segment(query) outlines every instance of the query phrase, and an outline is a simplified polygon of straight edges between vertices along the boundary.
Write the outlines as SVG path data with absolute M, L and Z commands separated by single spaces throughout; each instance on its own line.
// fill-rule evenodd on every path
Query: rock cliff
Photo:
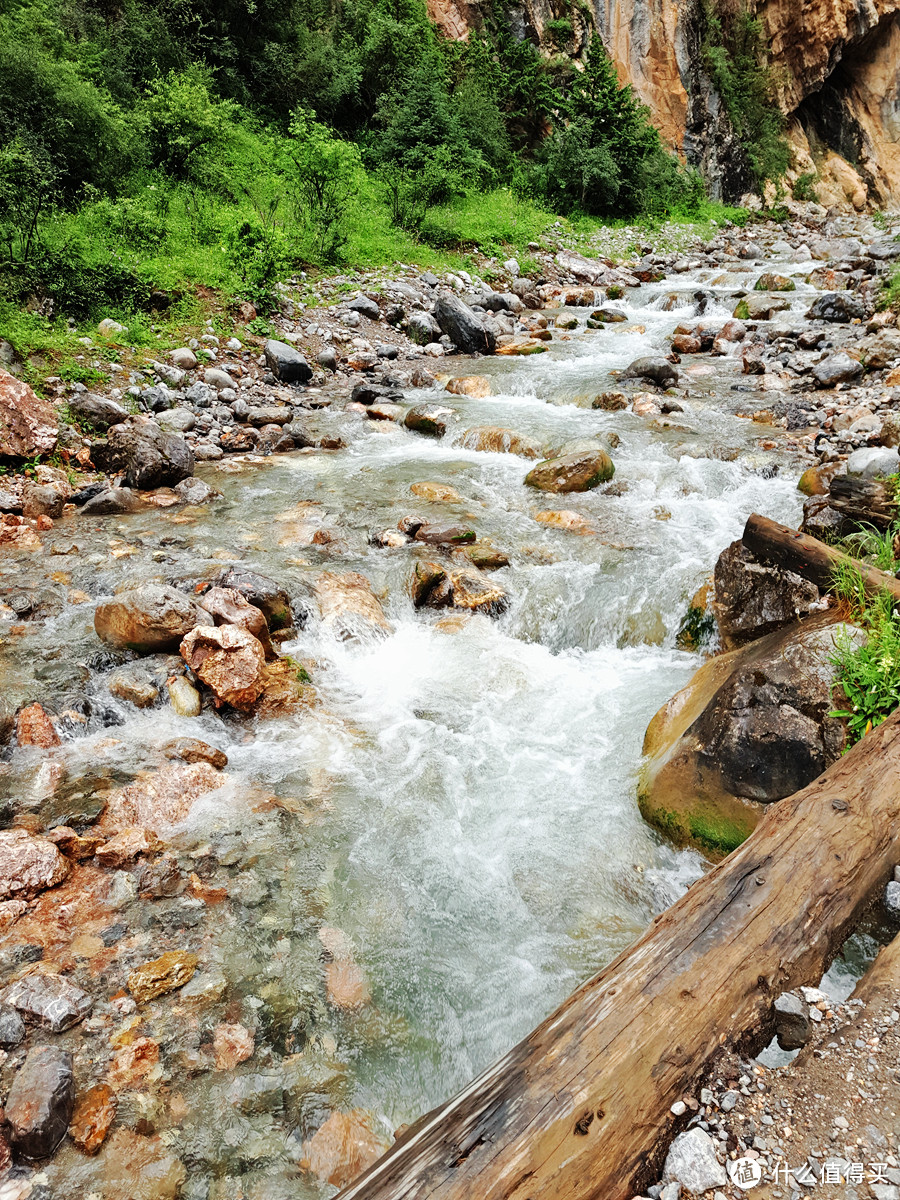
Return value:
M 900 0 L 749 0 L 763 26 L 795 159 L 787 183 L 810 171 L 817 173 L 819 200 L 861 208 L 900 199 Z M 565 14 L 574 28 L 567 51 L 577 58 L 587 42 L 591 25 L 598 30 L 624 81 L 630 82 L 649 108 L 665 140 L 688 160 L 701 167 L 721 199 L 736 200 L 751 182 L 741 168 L 724 108 L 702 66 L 703 0 L 519 0 L 505 11 L 512 34 L 553 50 L 547 23 Z M 482 23 L 485 0 L 428 0 L 430 15 L 449 38 L 463 38 Z M 720 14 L 738 0 L 715 0 L 713 6 Z

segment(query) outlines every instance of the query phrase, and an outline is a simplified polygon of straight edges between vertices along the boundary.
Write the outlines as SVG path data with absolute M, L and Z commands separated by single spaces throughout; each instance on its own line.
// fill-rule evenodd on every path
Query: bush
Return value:
M 307 251 L 316 262 L 331 263 L 337 261 L 348 239 L 347 220 L 350 205 L 358 192 L 362 166 L 358 149 L 353 144 L 334 138 L 325 126 L 314 120 L 310 111 L 300 109 L 293 117 L 283 148 L 283 169 L 294 219 L 308 235 Z
M 215 100 L 211 94 L 209 75 L 203 68 L 193 65 L 182 73 L 172 72 L 150 84 L 141 106 L 140 116 L 146 135 L 153 164 L 178 181 L 201 177 L 203 157 L 211 158 L 221 151 L 228 139 L 231 123 L 237 119 L 237 106 L 230 102 Z

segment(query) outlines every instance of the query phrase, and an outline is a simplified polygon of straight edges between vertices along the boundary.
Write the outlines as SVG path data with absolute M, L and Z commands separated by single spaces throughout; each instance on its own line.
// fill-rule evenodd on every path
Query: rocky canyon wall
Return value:
M 900 203 L 900 0 L 756 0 L 755 9 L 763 24 L 794 155 L 794 166 L 787 183 L 812 170 L 818 175 L 817 189 L 823 204 L 840 203 L 860 208 Z M 512 33 L 550 49 L 547 22 L 568 15 L 574 29 L 571 52 L 577 57 L 585 47 L 592 25 L 598 30 L 623 79 L 631 83 L 649 108 L 665 140 L 689 161 L 701 167 L 719 199 L 736 200 L 750 187 L 719 99 L 702 67 L 703 22 L 700 0 L 516 0 L 505 11 Z M 481 7 L 491 0 L 428 0 L 431 16 L 449 37 L 462 38 L 483 22 Z M 713 6 L 720 9 L 739 0 L 720 0 Z

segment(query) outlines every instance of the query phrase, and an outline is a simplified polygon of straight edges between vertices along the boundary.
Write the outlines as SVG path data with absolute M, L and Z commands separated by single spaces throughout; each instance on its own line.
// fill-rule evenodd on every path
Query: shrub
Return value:
M 325 126 L 314 120 L 311 112 L 301 109 L 295 113 L 290 125 L 290 138 L 285 140 L 283 148 L 283 167 L 294 220 L 308 233 L 311 255 L 315 261 L 330 263 L 337 260 L 347 240 L 347 219 L 350 206 L 358 192 L 362 166 L 358 148 L 353 144 L 334 138 Z
M 212 157 L 220 151 L 228 139 L 230 124 L 237 118 L 238 109 L 232 102 L 215 100 L 210 91 L 209 74 L 197 64 L 182 72 L 172 71 L 152 83 L 146 92 L 140 114 L 146 134 L 153 163 L 175 179 L 184 180 L 198 177 L 201 169 L 201 156 Z

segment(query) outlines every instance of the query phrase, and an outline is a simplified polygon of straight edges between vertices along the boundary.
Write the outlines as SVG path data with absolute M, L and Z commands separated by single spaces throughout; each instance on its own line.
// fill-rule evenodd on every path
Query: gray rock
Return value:
M 44 1045 L 31 1049 L 13 1081 L 5 1106 L 6 1117 L 10 1126 L 12 1144 L 21 1156 L 29 1161 L 50 1157 L 67 1131 L 74 1105 L 75 1089 L 71 1055 L 59 1047 Z
M 723 1095 L 720 1103 L 720 1107 L 723 1112 L 732 1112 L 737 1105 L 739 1097 L 739 1093 L 733 1090 L 727 1090 Z
M 82 513 L 89 516 L 110 515 L 140 511 L 146 507 L 143 500 L 129 487 L 106 489 L 88 500 L 81 508 Z
M 679 1134 L 673 1142 L 665 1161 L 663 1176 L 664 1185 L 675 1181 L 689 1191 L 700 1194 L 714 1188 L 726 1186 L 728 1181 L 724 1167 L 718 1162 L 713 1141 L 702 1129 L 694 1128 Z
M 316 356 L 317 363 L 324 369 L 332 372 L 337 371 L 338 365 L 337 354 L 333 348 L 329 347 L 319 352 Z
M 84 1019 L 90 1012 L 93 1006 L 93 1000 L 87 993 L 60 975 L 30 974 L 8 986 L 0 995 L 0 1002 L 17 1010 L 28 1019 L 36 1022 L 55 1033 L 62 1032 Z
M 850 382 L 860 377 L 864 371 L 861 363 L 844 352 L 839 352 L 812 366 L 812 375 L 820 387 L 834 387 L 841 383 Z
M 793 993 L 785 993 L 777 997 L 774 1006 L 775 1030 L 779 1046 L 784 1050 L 789 1051 L 799 1049 L 808 1042 L 812 1027 L 809 1017 L 808 1005 L 798 996 Z
M 623 378 L 638 378 L 648 380 L 664 388 L 677 384 L 679 373 L 676 367 L 666 359 L 660 356 L 647 356 L 635 360 L 628 366 L 623 374 Z
M 713 609 L 724 648 L 732 649 L 750 642 L 809 614 L 820 603 L 820 593 L 816 586 L 798 575 L 758 562 L 739 540 L 731 544 L 720 556 L 715 567 Z
M 407 333 L 411 340 L 417 344 L 424 346 L 436 341 L 441 334 L 441 330 L 434 318 L 428 313 L 416 311 L 410 314 L 407 324 Z
M 196 461 L 217 461 L 224 457 L 224 451 L 218 446 L 209 442 L 205 442 L 196 444 L 194 451 Z
M 189 409 L 182 407 L 177 407 L 159 415 L 158 422 L 161 428 L 168 431 L 181 433 L 191 431 L 196 426 L 196 417 Z
M 895 474 L 900 470 L 900 454 L 896 449 L 872 447 L 859 449 L 851 454 L 847 461 L 847 475 L 854 477 L 868 479 Z
M 234 380 L 230 374 L 221 368 L 210 367 L 204 371 L 204 383 L 210 388 L 214 388 L 217 392 L 233 389 L 234 385 Z
M 866 252 L 868 257 L 881 261 L 885 261 L 892 260 L 900 256 L 900 244 L 894 239 L 883 239 L 871 245 Z
M 823 320 L 833 323 L 847 323 L 854 319 L 862 319 L 865 315 L 865 307 L 860 299 L 852 293 L 844 291 L 826 293 L 817 297 L 806 314 L 807 318 L 811 320 Z
M 78 421 L 98 432 L 104 432 L 111 426 L 127 420 L 128 413 L 119 403 L 107 397 L 88 392 L 74 394 L 67 400 L 67 407 Z
M 152 359 L 150 365 L 158 377 L 173 387 L 178 387 L 184 379 L 185 375 L 185 371 L 176 366 L 171 366 Z M 191 353 L 191 358 L 195 357 Z
M 494 352 L 496 339 L 470 307 L 450 291 L 443 291 L 439 295 L 434 308 L 434 317 L 442 333 L 446 334 L 460 351 L 467 354 L 490 354 Z
M 140 396 L 140 403 L 146 410 L 156 413 L 164 411 L 174 407 L 177 401 L 176 394 L 167 387 L 163 386 L 155 386 L 144 389 Z
M 172 486 L 193 474 L 194 468 L 193 454 L 184 439 L 178 434 L 165 432 L 155 421 L 145 417 L 132 417 L 127 421 L 110 428 L 106 443 L 93 443 L 92 458 L 97 468 L 109 472 L 124 471 L 123 483 L 128 487 L 151 489 L 162 486 Z
M 248 408 L 245 415 L 248 423 L 257 427 L 261 427 L 268 424 L 289 424 L 293 418 L 293 409 L 286 405 L 279 406 L 275 405 L 252 407 Z
M 375 345 L 375 351 L 379 358 L 387 360 L 396 360 L 399 356 L 399 348 L 390 344 L 380 343 Z
M 198 364 L 196 356 L 190 348 L 182 347 L 174 350 L 170 352 L 170 357 L 175 367 L 185 371 L 194 369 Z
M 8 1050 L 21 1044 L 26 1035 L 25 1023 L 17 1010 L 11 1006 L 4 1004 L 0 1004 L 0 1047 Z
M 900 921 L 900 883 L 893 880 L 887 884 L 885 892 L 884 903 L 888 913 L 896 921 Z
M 174 489 L 180 500 L 187 504 L 195 505 L 205 503 L 221 496 L 220 492 L 199 478 L 191 477 L 180 482 Z
M 41 484 L 29 479 L 23 487 L 22 496 L 22 511 L 25 517 L 34 518 L 44 515 L 56 519 L 62 516 L 64 504 L 70 491 L 67 487 L 55 483 Z
M 285 343 L 270 338 L 266 343 L 264 350 L 266 362 L 270 370 L 283 383 L 306 383 L 312 378 L 312 370 L 304 356 L 295 348 Z
M 679 1200 L 681 1192 L 681 1184 L 676 1181 L 668 1184 L 663 1188 L 660 1194 L 660 1200 Z
M 197 381 L 185 393 L 185 399 L 189 402 L 199 407 L 208 407 L 213 401 L 215 397 L 215 390 L 206 383 Z
M 365 296 L 360 296 L 349 302 L 346 307 L 374 321 L 379 321 L 381 316 L 380 310 L 378 304 L 373 300 Z

